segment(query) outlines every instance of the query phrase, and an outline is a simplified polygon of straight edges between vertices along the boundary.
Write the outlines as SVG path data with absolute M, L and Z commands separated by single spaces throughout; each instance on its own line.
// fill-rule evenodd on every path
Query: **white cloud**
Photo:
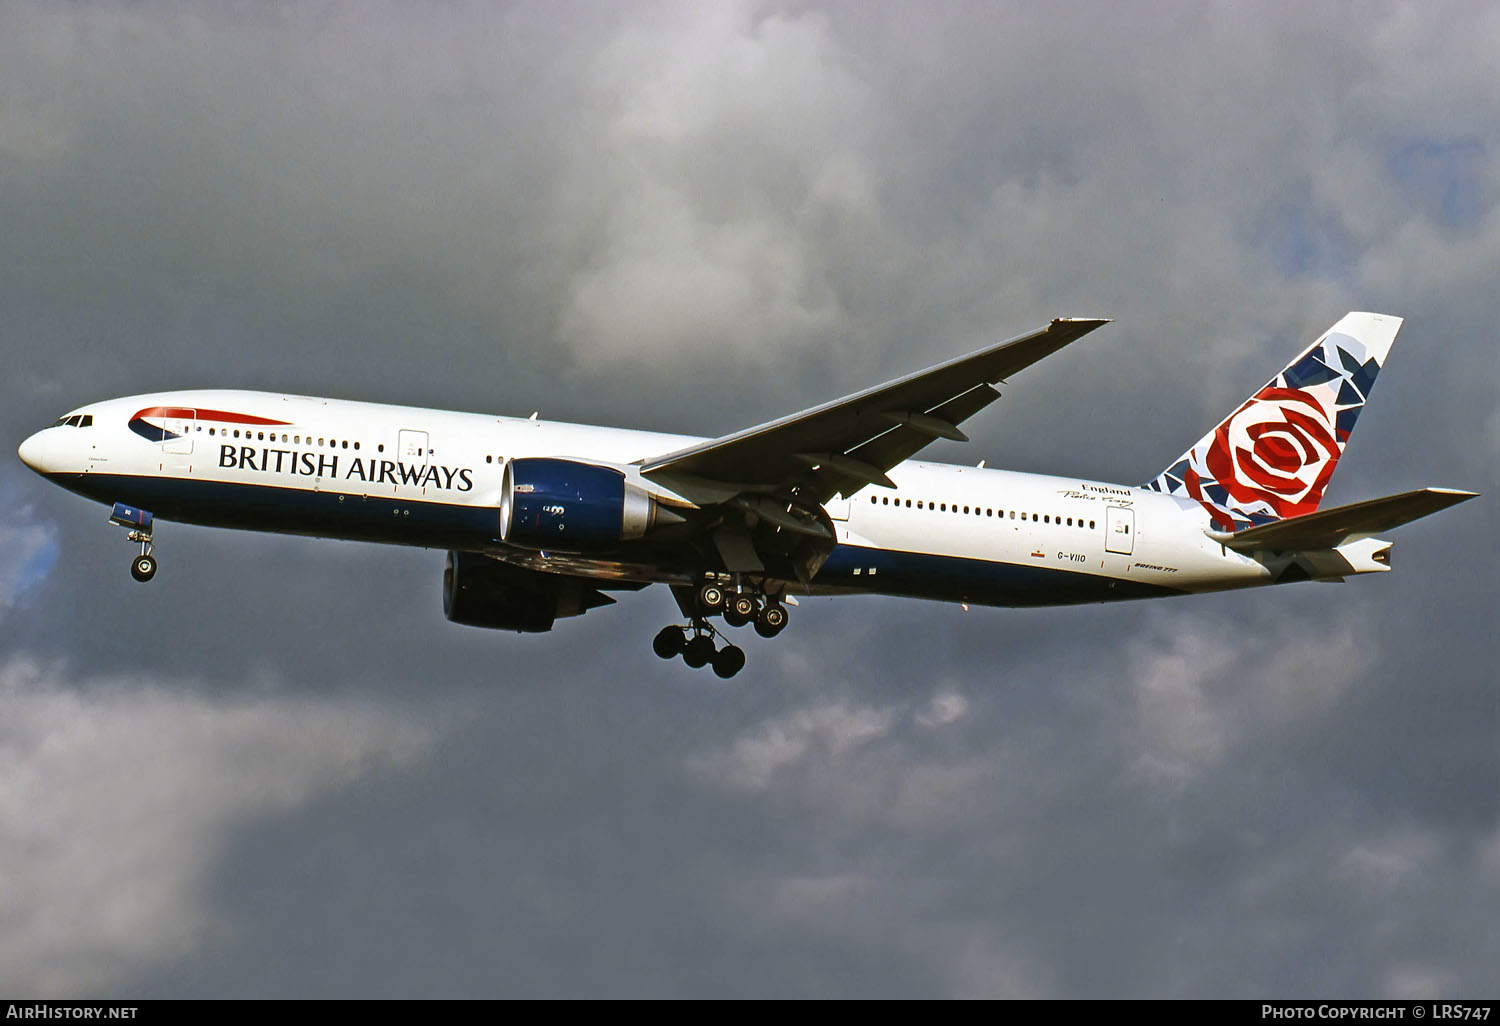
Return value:
M 839 764 L 852 757 L 864 746 L 885 736 L 896 719 L 893 710 L 854 706 L 841 701 L 810 706 L 771 720 L 741 735 L 723 755 L 700 762 L 700 766 L 714 770 L 730 784 L 750 790 L 762 790 L 768 787 L 778 771 L 817 760 L 830 764 Z
M 147 965 L 184 955 L 228 926 L 214 920 L 206 889 L 208 875 L 235 828 L 257 816 L 286 812 L 382 767 L 399 766 L 417 757 L 430 740 L 429 731 L 379 707 L 349 700 L 210 698 L 132 676 L 71 682 L 62 670 L 13 656 L 0 670 L 0 918 L 0 991 L 55 997 L 104 992 Z
M 611 110 L 592 159 L 570 169 L 566 207 L 596 223 L 589 254 L 568 282 L 559 335 L 581 361 L 607 365 L 648 356 L 769 365 L 842 331 L 846 315 L 835 293 L 823 235 L 829 225 L 852 220 L 878 232 L 873 168 L 858 142 L 868 95 L 818 15 L 758 17 L 752 4 L 685 5 L 670 17 L 640 19 L 601 50 L 594 81 L 602 105 Z
M 1429 868 L 1440 849 L 1440 838 L 1431 832 L 1408 829 L 1361 841 L 1350 848 L 1339 861 L 1339 873 L 1343 878 L 1370 898 L 1381 898 L 1410 881 L 1419 880 L 1422 873 Z
M 1451 971 L 1434 965 L 1409 963 L 1396 966 L 1387 971 L 1384 978 L 1384 992 L 1389 999 L 1403 1001 L 1440 1000 L 1456 996 L 1454 991 L 1463 989 L 1458 986 L 1458 977 Z
M 1320 715 L 1333 706 L 1341 693 L 1373 664 L 1376 644 L 1356 623 L 1344 619 L 1321 631 L 1265 637 L 1243 625 L 1189 618 L 1171 619 L 1172 626 L 1133 646 L 1131 665 L 1139 753 L 1135 768 L 1145 779 L 1179 787 L 1221 762 L 1237 746 L 1298 719 Z
M 922 726 L 935 728 L 942 727 L 955 723 L 965 717 L 969 711 L 969 702 L 964 696 L 956 692 L 947 691 L 935 694 L 930 701 L 926 709 L 916 714 L 915 722 Z
M 36 521 L 28 507 L 18 510 L 6 508 L 0 528 L 0 618 L 24 598 L 25 593 L 49 574 L 56 560 L 58 549 L 55 526 L 49 521 Z

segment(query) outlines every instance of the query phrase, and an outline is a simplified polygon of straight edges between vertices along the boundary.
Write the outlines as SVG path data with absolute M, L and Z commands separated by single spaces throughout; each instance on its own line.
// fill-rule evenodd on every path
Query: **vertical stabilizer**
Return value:
M 1403 320 L 1399 317 L 1352 311 L 1145 487 L 1192 499 L 1203 505 L 1219 528 L 1229 531 L 1315 512 Z

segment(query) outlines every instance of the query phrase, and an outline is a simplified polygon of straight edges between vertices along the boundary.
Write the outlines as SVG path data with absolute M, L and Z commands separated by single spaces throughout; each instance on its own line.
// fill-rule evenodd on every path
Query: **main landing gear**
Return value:
M 132 560 L 131 575 L 137 581 L 143 583 L 152 579 L 159 566 L 154 555 L 153 531 L 153 516 L 150 512 L 120 503 L 115 503 L 109 521 L 128 529 L 127 539 L 140 545 L 140 553 Z
M 786 608 L 778 601 L 762 594 L 730 589 L 716 582 L 700 585 L 695 594 L 696 612 L 686 626 L 671 625 L 662 629 L 653 640 L 653 651 L 663 659 L 671 659 L 680 655 L 688 666 L 696 669 L 710 664 L 715 674 L 724 679 L 732 677 L 743 669 L 746 659 L 743 650 L 732 644 L 708 621 L 714 616 L 721 616 L 729 626 L 738 627 L 753 623 L 757 634 L 767 638 L 774 637 L 786 627 L 788 620 Z M 716 647 L 715 638 L 726 641 L 723 647 Z

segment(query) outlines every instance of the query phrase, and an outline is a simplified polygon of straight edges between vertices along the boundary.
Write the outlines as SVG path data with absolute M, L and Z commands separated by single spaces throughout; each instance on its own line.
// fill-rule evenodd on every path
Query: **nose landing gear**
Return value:
M 115 503 L 110 518 L 110 522 L 128 529 L 127 539 L 140 545 L 140 554 L 132 561 L 131 574 L 136 581 L 143 583 L 152 579 L 157 571 L 158 564 L 153 552 L 153 516 L 150 512 L 120 503 Z
M 140 583 L 148 581 L 155 575 L 157 568 L 157 562 L 154 556 L 148 551 L 144 551 L 132 562 L 131 573 L 133 578 Z

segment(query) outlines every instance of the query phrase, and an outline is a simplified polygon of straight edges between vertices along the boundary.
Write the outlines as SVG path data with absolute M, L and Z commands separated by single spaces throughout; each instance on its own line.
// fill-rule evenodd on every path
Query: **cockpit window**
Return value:
M 74 414 L 59 419 L 51 426 L 91 427 L 93 420 L 92 415 Z
M 79 426 L 82 427 L 91 427 L 93 422 L 92 415 L 85 414 L 81 416 Z

